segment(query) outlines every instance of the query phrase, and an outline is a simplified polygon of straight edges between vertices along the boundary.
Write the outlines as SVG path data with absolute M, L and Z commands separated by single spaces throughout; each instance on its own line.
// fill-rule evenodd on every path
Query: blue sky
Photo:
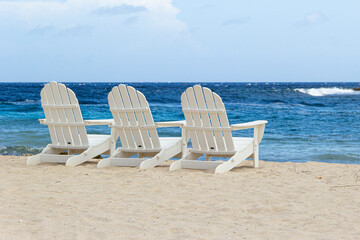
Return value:
M 360 81 L 360 1 L 351 0 L 343 1 L 328 0 L 298 1 L 277 0 L 271 1 L 260 0 L 256 1 L 209 1 L 131 0 L 18 0 L 8 1 L 0 0 L 0 82 L 16 82 L 53 81 L 66 82 L 109 81 L 124 82 L 163 81 L 167 82 L 182 81 L 235 81 L 239 82 L 310 81 Z

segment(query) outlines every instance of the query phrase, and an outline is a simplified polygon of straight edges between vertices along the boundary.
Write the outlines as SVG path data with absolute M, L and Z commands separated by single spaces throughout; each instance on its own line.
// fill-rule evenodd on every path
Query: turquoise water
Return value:
M 260 156 L 262 160 L 282 162 L 287 161 L 299 162 L 311 161 L 347 163 L 360 163 L 360 92 L 355 92 L 351 88 L 360 87 L 360 83 L 200 83 L 216 92 L 223 98 L 231 124 L 257 120 L 268 120 L 263 140 L 260 146 Z M 47 127 L 39 124 L 38 119 L 44 117 L 40 101 L 40 91 L 45 83 L 0 83 L 0 155 L 12 154 L 17 155 L 39 152 L 50 140 Z M 149 102 L 155 121 L 180 120 L 184 119 L 181 109 L 180 98 L 182 92 L 188 87 L 196 83 L 128 83 L 143 92 Z M 84 119 L 97 119 L 112 118 L 107 103 L 107 94 L 116 83 L 68 83 L 67 85 L 75 92 L 81 105 Z M 161 129 L 159 131 L 161 136 L 181 136 L 181 131 L 176 128 Z M 88 127 L 88 133 L 111 133 L 106 126 Z M 251 130 L 233 132 L 233 136 L 252 136 Z

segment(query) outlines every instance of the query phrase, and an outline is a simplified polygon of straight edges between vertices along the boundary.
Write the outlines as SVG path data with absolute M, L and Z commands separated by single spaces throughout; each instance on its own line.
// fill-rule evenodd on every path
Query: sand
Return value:
M 57 164 L 45 164 L 29 167 L 25 165 L 26 157 L 0 156 L 0 239 L 222 239 L 360 239 L 360 165 L 331 164 L 310 162 L 306 163 L 290 163 L 260 162 L 260 169 L 250 168 L 250 161 L 226 174 L 215 175 L 208 171 L 192 170 L 168 171 L 169 162 L 152 170 L 139 170 L 135 168 L 116 168 L 96 169 L 96 163 L 92 162 L 72 168 Z

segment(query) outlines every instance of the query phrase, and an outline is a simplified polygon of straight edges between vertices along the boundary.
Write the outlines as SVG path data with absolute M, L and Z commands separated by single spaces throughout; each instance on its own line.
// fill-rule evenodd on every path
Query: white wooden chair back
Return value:
M 132 87 L 121 84 L 114 87 L 108 96 L 109 105 L 114 119 L 116 132 L 116 140 L 119 136 L 123 150 L 138 151 L 156 151 L 160 150 L 160 142 L 154 121 L 147 101 L 144 95 Z
M 225 152 L 234 151 L 234 144 L 225 107 L 220 97 L 209 89 L 198 85 L 189 88 L 181 95 L 181 102 L 186 121 L 186 125 L 185 127 L 191 140 L 193 150 L 207 152 Z
M 44 124 L 48 125 L 49 130 L 52 143 L 53 146 L 68 147 L 84 147 L 89 144 L 87 134 L 78 101 L 73 91 L 60 83 L 53 82 L 45 84 L 45 85 L 41 92 L 41 102 L 45 114 L 46 120 Z

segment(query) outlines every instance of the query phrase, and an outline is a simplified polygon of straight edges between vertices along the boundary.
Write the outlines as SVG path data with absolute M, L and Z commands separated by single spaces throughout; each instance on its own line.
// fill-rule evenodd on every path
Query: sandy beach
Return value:
M 241 166 L 225 174 L 215 175 L 208 171 L 192 170 L 168 171 L 169 162 L 150 170 L 139 170 L 135 168 L 118 168 L 96 169 L 96 161 L 72 168 L 57 164 L 44 164 L 36 166 L 25 166 L 26 157 L 1 156 L 0 175 L 0 239 L 360 239 L 360 165 L 335 164 L 311 162 L 305 163 L 290 163 L 260 162 L 260 169 L 249 168 L 251 162 L 247 162 Z

